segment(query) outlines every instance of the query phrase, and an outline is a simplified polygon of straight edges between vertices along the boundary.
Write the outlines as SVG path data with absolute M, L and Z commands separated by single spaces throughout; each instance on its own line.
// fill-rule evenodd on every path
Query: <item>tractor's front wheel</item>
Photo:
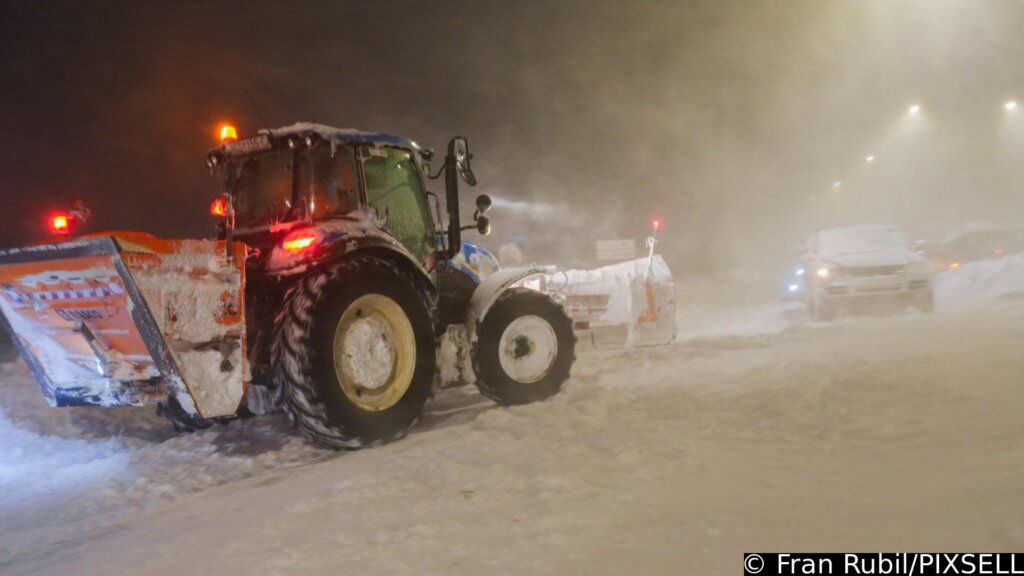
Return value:
M 401 437 L 419 419 L 434 388 L 435 350 L 431 317 L 425 299 L 412 278 L 387 261 L 368 257 L 349 260 L 321 273 L 308 275 L 289 293 L 279 316 L 271 352 L 275 385 L 283 394 L 285 409 L 296 426 L 310 439 L 331 447 L 352 449 Z
M 575 357 L 575 336 L 572 329 L 572 322 L 560 305 L 544 294 L 523 288 L 512 288 L 502 295 L 489 310 L 479 326 L 473 359 L 478 388 L 482 394 L 502 404 L 524 404 L 543 400 L 559 392 L 569 376 Z

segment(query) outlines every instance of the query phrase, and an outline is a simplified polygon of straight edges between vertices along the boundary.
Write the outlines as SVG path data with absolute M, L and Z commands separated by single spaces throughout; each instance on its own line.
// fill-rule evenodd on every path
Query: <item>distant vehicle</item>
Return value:
M 1024 253 L 1024 229 L 1001 229 L 986 225 L 973 224 L 961 230 L 939 243 L 928 248 L 927 254 L 935 270 L 956 269 L 963 263 L 981 260 L 1001 258 L 1010 255 Z
M 866 225 L 822 230 L 811 235 L 802 249 L 801 264 L 803 283 L 801 287 L 810 312 L 815 319 L 832 319 L 839 311 L 861 309 L 871 306 L 886 305 L 903 308 L 909 305 L 929 314 L 934 308 L 931 266 L 921 252 L 923 241 L 916 246 L 910 243 L 902 230 L 893 226 Z

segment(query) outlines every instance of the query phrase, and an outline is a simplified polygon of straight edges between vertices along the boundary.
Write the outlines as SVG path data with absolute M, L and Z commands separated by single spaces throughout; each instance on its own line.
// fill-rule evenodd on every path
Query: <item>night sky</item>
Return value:
M 219 121 L 233 121 L 245 135 L 262 127 L 244 93 L 248 91 L 273 127 L 303 121 L 402 134 L 440 151 L 455 133 L 469 137 L 480 187 L 463 195 L 487 192 L 527 211 L 496 207 L 491 248 L 517 235 L 528 235 L 533 249 L 565 261 L 597 239 L 641 235 L 653 216 L 666 220 L 669 260 L 702 271 L 752 259 L 748 245 L 781 256 L 814 227 L 853 218 L 902 224 L 918 235 L 938 235 L 969 219 L 1019 221 L 1024 212 L 1020 187 L 1024 133 L 1002 116 L 1005 99 L 1024 96 L 1024 3 L 956 0 L 705 2 L 174 2 L 4 2 L 0 7 L 0 182 L 3 201 L 0 246 L 18 245 L 46 239 L 45 216 L 75 196 L 88 198 L 96 214 L 88 229 L 139 229 L 166 236 L 211 234 L 209 202 L 219 189 L 203 163 Z M 899 124 L 909 103 L 920 103 L 925 112 L 917 129 Z M 834 180 L 844 181 L 843 198 L 829 198 Z M 868 152 L 880 154 L 870 174 L 862 161 Z

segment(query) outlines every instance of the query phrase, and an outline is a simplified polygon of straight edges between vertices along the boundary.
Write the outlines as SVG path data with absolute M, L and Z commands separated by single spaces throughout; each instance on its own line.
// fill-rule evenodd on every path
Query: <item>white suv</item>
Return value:
M 890 304 L 904 308 L 909 305 L 925 312 L 931 312 L 934 308 L 931 267 L 920 251 L 921 246 L 913 246 L 900 229 L 894 226 L 867 225 L 817 231 L 808 238 L 801 257 L 803 267 L 804 291 L 810 312 L 817 319 L 831 319 L 840 310 L 862 308 L 869 305 Z

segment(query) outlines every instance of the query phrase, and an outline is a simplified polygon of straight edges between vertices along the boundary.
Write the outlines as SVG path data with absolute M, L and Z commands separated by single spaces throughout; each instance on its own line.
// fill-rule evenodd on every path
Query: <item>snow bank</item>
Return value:
M 684 341 L 696 338 L 711 337 L 734 336 L 742 337 L 778 334 L 782 332 L 794 323 L 793 317 L 803 317 L 805 306 L 798 302 L 779 302 L 767 304 L 739 306 L 732 308 L 724 308 L 711 306 L 691 305 L 681 310 L 676 316 L 678 331 L 677 341 Z
M 0 407 L 0 508 L 8 508 L 33 497 L 54 492 L 74 492 L 104 478 L 118 474 L 128 466 L 128 455 L 126 449 L 118 439 L 91 440 L 68 430 L 68 420 L 47 423 L 39 417 L 51 411 L 23 364 L 19 362 L 0 366 L 0 378 L 3 382 L 3 403 Z
M 735 271 L 732 275 L 722 278 L 676 278 L 677 294 L 677 342 L 683 342 L 697 338 L 740 337 L 759 336 L 779 334 L 794 324 L 807 320 L 805 305 L 801 302 L 781 302 L 776 299 L 775 286 L 755 284 L 740 271 Z M 753 275 L 755 279 L 761 280 L 760 275 Z
M 990 259 L 965 263 L 956 269 L 948 270 L 935 275 L 935 288 L 936 298 L 942 303 L 951 305 L 990 300 L 1014 298 L 1024 298 L 1024 253 L 997 259 Z
M 310 445 L 292 432 L 282 414 L 237 421 L 196 434 L 176 435 L 170 423 L 155 414 L 154 408 L 50 408 L 21 360 L 0 365 L 0 566 L 11 557 L 73 536 L 83 530 L 116 522 L 121 517 L 217 486 L 286 467 L 310 463 L 333 455 Z
M 7 417 L 4 411 L 0 409 L 0 444 L 4 445 L 0 453 L 0 508 L 7 508 L 32 497 L 55 492 L 76 491 L 125 470 L 129 461 L 129 456 L 117 439 L 96 442 L 77 439 L 68 439 L 31 432 L 15 427 Z

